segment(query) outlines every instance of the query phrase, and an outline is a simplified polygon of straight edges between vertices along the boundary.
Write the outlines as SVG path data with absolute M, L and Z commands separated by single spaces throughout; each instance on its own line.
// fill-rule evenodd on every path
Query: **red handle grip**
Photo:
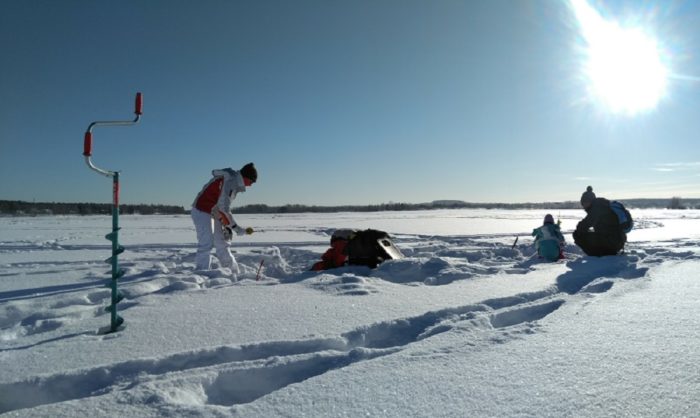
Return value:
M 92 134 L 91 132 L 87 132 L 85 133 L 84 142 L 84 150 L 83 155 L 88 157 L 91 156 L 92 148 Z
M 143 93 L 139 92 L 136 94 L 135 107 L 135 114 L 137 115 L 141 115 L 142 113 L 143 103 L 143 99 L 142 94 Z

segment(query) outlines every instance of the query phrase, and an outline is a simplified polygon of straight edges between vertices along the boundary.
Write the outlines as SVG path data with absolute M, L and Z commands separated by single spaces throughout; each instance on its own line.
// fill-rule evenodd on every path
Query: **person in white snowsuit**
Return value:
M 543 225 L 540 227 L 533 230 L 532 234 L 535 238 L 535 244 L 539 257 L 547 260 L 548 261 L 555 261 L 564 258 L 563 251 L 565 240 L 562 234 L 561 234 L 559 225 L 555 224 L 552 214 L 547 214 L 544 219 Z
M 228 246 L 234 232 L 238 235 L 250 234 L 253 232 L 252 228 L 244 228 L 237 224 L 230 211 L 230 206 L 237 194 L 243 192 L 257 180 L 257 171 L 252 162 L 248 163 L 239 172 L 230 168 L 213 170 L 212 174 L 213 178 L 204 186 L 197 196 L 192 205 L 191 214 L 196 230 L 198 245 L 195 260 L 197 270 L 209 270 L 211 266 L 211 248 L 215 247 L 220 266 L 230 268 L 233 274 L 239 274 L 239 267 Z

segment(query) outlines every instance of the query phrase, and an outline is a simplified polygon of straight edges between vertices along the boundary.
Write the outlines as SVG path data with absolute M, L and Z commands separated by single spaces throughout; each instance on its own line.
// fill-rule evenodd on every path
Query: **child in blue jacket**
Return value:
M 544 219 L 544 222 L 542 226 L 533 230 L 532 234 L 535 238 L 535 244 L 539 256 L 549 261 L 555 261 L 564 258 L 563 251 L 565 240 L 560 231 L 560 227 L 554 223 L 554 220 L 552 214 L 547 214 Z

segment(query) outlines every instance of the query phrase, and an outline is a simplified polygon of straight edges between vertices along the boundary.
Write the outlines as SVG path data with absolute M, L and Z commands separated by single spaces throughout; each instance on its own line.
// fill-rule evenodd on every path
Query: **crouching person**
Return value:
M 361 230 L 345 229 L 339 229 L 334 232 L 331 238 L 331 248 L 324 253 L 321 260 L 313 265 L 310 269 L 316 271 L 330 269 L 348 265 L 359 265 L 374 268 L 386 260 L 403 258 L 403 255 L 386 232 L 372 229 Z
M 535 244 L 539 257 L 547 260 L 548 261 L 556 261 L 564 258 L 563 251 L 565 240 L 561 233 L 559 225 L 555 225 L 552 214 L 547 214 L 544 219 L 543 225 L 540 227 L 533 230 L 532 234 L 535 238 Z
M 611 202 L 604 198 L 598 198 L 593 192 L 592 187 L 588 186 L 587 190 L 581 196 L 581 204 L 588 215 L 579 222 L 573 235 L 575 243 L 589 256 L 597 256 L 616 255 L 623 249 L 627 239 L 626 232 L 632 228 L 632 221 L 629 212 L 618 202 Z
M 332 236 L 330 243 L 331 247 L 322 255 L 321 260 L 312 266 L 311 270 L 318 271 L 340 267 L 346 265 L 348 258 L 347 245 L 349 240 L 355 233 L 355 231 L 350 229 L 341 229 L 335 231 Z

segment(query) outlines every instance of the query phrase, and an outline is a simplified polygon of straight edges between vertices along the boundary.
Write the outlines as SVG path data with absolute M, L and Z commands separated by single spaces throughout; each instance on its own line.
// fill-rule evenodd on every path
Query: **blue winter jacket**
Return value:
M 544 224 L 544 225 L 533 230 L 532 234 L 535 238 L 535 244 L 539 256 L 544 258 L 549 261 L 555 261 L 559 259 L 563 245 L 565 240 L 560 231 L 560 227 L 555 224 Z

